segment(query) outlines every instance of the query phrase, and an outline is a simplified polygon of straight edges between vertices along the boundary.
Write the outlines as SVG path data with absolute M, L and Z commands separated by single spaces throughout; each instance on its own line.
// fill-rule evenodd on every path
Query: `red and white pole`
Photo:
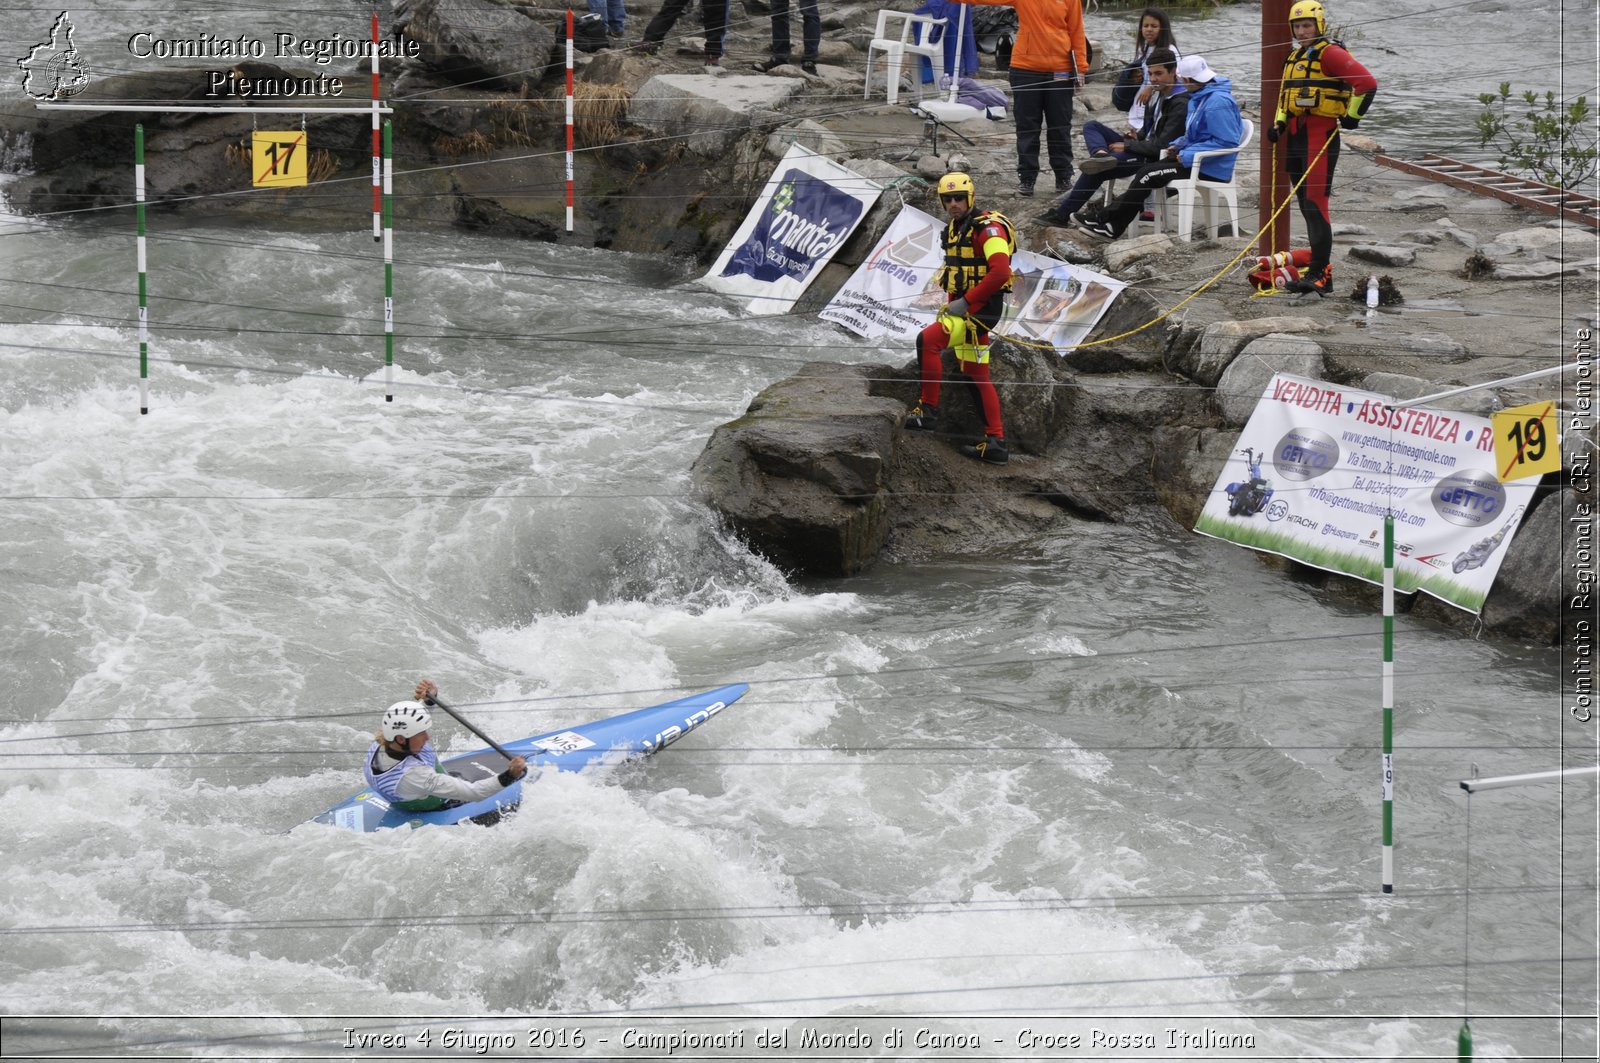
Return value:
M 381 177 L 382 155 L 380 116 L 379 37 L 379 17 L 374 9 L 371 15 L 372 52 L 371 57 L 372 106 L 371 121 L 372 149 L 372 212 L 373 236 L 375 241 L 382 241 L 382 182 Z
M 565 179 L 566 233 L 571 234 L 574 229 L 574 96 L 573 83 L 574 61 L 574 12 L 568 8 L 566 22 L 567 35 L 566 46 L 566 157 Z

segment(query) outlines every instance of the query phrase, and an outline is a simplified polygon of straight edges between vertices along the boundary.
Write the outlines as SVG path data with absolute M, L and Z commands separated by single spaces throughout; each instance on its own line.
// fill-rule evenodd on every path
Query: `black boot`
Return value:
M 937 407 L 931 404 L 925 404 L 919 401 L 914 407 L 903 424 L 906 430 L 916 432 L 936 432 L 938 413 Z
M 961 447 L 961 454 L 990 464 L 1001 465 L 1007 464 L 1010 455 L 1003 439 L 993 436 L 986 436 L 984 440 L 978 443 Z

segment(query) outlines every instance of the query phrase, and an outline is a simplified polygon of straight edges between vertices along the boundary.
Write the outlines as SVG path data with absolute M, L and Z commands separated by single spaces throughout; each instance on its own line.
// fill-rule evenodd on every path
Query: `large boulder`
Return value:
M 1222 430 L 1184 426 L 1170 426 L 1155 429 L 1152 436 L 1153 455 L 1151 469 L 1156 498 L 1183 527 L 1192 529 L 1211 491 L 1233 453 L 1238 441 L 1238 433 L 1230 428 Z
M 724 155 L 753 128 L 753 114 L 770 115 L 804 87 L 802 81 L 753 75 L 659 74 L 640 87 L 628 104 L 627 120 L 663 138 L 679 138 L 687 149 L 706 158 Z
M 1506 554 L 1481 613 L 1485 625 L 1498 632 L 1550 644 L 1560 640 L 1564 612 L 1570 620 L 1580 615 L 1594 616 L 1593 600 L 1587 610 L 1572 609 L 1571 595 L 1563 595 L 1563 574 L 1578 570 L 1578 537 L 1563 532 L 1577 525 L 1582 502 L 1572 491 L 1564 491 L 1542 498 L 1526 518 L 1506 548 Z M 1558 601 L 1563 607 L 1551 608 Z
M 1241 426 L 1248 421 L 1268 383 L 1280 372 L 1315 379 L 1323 379 L 1323 351 L 1320 345 L 1307 337 L 1284 334 L 1270 334 L 1248 343 L 1223 373 L 1217 385 L 1216 399 L 1218 408 L 1227 424 Z
M 1221 320 L 1207 325 L 1193 348 L 1175 360 L 1174 367 L 1186 376 L 1206 386 L 1215 386 L 1230 363 L 1251 341 L 1273 333 L 1300 334 L 1322 331 L 1323 327 L 1311 318 L 1283 316 L 1241 320 Z
M 817 575 L 849 575 L 860 571 L 877 553 L 887 535 L 885 469 L 896 427 L 906 408 L 894 399 L 869 395 L 868 378 L 887 372 L 884 367 L 809 363 L 794 376 L 771 386 L 755 397 L 744 417 L 717 428 L 691 471 L 696 490 L 755 549 L 784 568 Z
M 396 16 L 404 22 L 403 36 L 419 44 L 418 62 L 454 83 L 480 90 L 489 89 L 520 91 L 524 85 L 537 84 L 557 55 L 557 13 L 526 7 L 504 0 L 396 0 Z

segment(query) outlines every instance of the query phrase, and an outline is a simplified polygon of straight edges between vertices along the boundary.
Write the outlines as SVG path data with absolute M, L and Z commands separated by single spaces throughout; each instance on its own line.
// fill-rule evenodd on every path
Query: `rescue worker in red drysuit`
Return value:
M 1287 291 L 1327 295 L 1332 285 L 1331 259 L 1333 238 L 1329 201 L 1334 170 L 1340 147 L 1339 128 L 1354 129 L 1369 109 L 1379 82 L 1341 44 L 1326 38 L 1326 13 L 1319 0 L 1300 0 L 1290 8 L 1289 23 L 1295 44 L 1285 63 L 1275 122 L 1266 135 L 1271 143 L 1286 140 L 1286 165 L 1291 181 L 1298 182 L 1312 160 L 1310 172 L 1297 191 L 1298 204 L 1305 219 L 1312 260 L 1304 273 L 1287 287 Z
M 989 332 L 1001 318 L 1006 293 L 1012 289 L 1011 255 L 1017 250 L 1013 226 L 1002 214 L 975 208 L 975 187 L 968 173 L 947 173 L 938 183 L 939 200 L 949 219 L 944 235 L 944 265 L 936 279 L 950 299 L 935 322 L 921 331 L 917 344 L 921 382 L 920 398 L 904 423 L 909 431 L 935 432 L 943 368 L 942 351 L 953 348 L 960 370 L 976 384 L 984 420 L 985 439 L 960 449 L 966 456 L 992 464 L 1007 464 L 1008 456 L 998 395 L 989 373 Z

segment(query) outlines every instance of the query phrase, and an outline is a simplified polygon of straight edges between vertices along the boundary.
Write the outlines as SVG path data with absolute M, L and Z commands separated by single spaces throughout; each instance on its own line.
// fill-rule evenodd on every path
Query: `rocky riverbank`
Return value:
M 915 394 L 915 365 L 811 365 L 762 393 L 743 417 L 716 430 L 694 472 L 702 496 L 759 549 L 801 576 L 849 576 L 880 560 L 984 554 L 1059 522 L 1155 520 L 1191 527 L 1266 379 L 1279 369 L 1404 398 L 1548 367 L 1594 319 L 1595 262 L 1593 232 L 1377 166 L 1373 139 L 1347 136 L 1335 193 L 1336 271 L 1342 291 L 1363 285 L 1369 272 L 1389 275 L 1405 301 L 1371 314 L 1346 299 L 1251 295 L 1242 271 L 1229 266 L 1245 239 L 1186 242 L 1155 234 L 1103 245 L 1034 220 L 1051 200 L 1015 196 L 1013 127 L 1008 121 L 935 128 L 909 109 L 861 99 L 865 46 L 877 7 L 840 7 L 829 14 L 819 72 L 736 73 L 766 53 L 767 21 L 759 15 L 735 22 L 722 76 L 704 74 L 699 40 L 679 37 L 657 58 L 611 49 L 580 58 L 577 94 L 577 231 L 565 234 L 560 11 L 486 0 L 417 0 L 396 10 L 405 38 L 418 46 L 385 92 L 395 103 L 397 226 L 456 225 L 525 237 L 707 260 L 727 242 L 786 146 L 798 140 L 893 188 L 796 309 L 814 312 L 868 252 L 903 201 L 932 210 L 928 179 L 955 162 L 976 176 L 982 202 L 1013 217 L 1028 248 L 1107 271 L 1131 283 L 1091 339 L 1122 337 L 1060 356 L 1001 341 L 993 350 L 1014 460 L 1001 469 L 960 458 L 953 444 L 977 435 L 977 418 L 964 386 L 947 389 L 943 438 L 905 435 L 899 425 Z M 10 187 L 13 209 L 39 214 L 127 204 L 131 189 L 131 121 L 146 123 L 148 195 L 156 210 L 183 211 L 192 198 L 240 188 L 247 180 L 237 117 L 168 113 L 44 112 L 16 103 L 0 111 L 0 141 L 11 164 L 27 171 Z M 1594 508 L 1592 478 L 1582 465 L 1547 479 L 1509 550 L 1482 622 L 1491 632 L 1549 642 L 1574 615 L 1561 577 L 1594 562 L 1561 526 Z M 366 117 L 309 115 L 314 183 L 307 189 L 229 198 L 230 208 L 324 227 L 362 216 L 371 145 Z M 97 81 L 73 101 L 200 98 L 206 81 L 198 68 Z M 1465 395 L 1452 406 L 1475 413 L 1562 395 L 1556 382 Z M 1269 558 L 1292 574 L 1362 598 L 1377 594 L 1369 586 Z M 1097 81 L 1078 100 L 1078 118 L 1111 116 L 1107 86 Z M 1468 615 L 1423 598 L 1401 604 L 1449 623 L 1474 623 Z M 1255 201 L 1242 195 L 1242 228 L 1254 230 Z M 276 68 L 249 63 L 241 71 L 268 77 Z

